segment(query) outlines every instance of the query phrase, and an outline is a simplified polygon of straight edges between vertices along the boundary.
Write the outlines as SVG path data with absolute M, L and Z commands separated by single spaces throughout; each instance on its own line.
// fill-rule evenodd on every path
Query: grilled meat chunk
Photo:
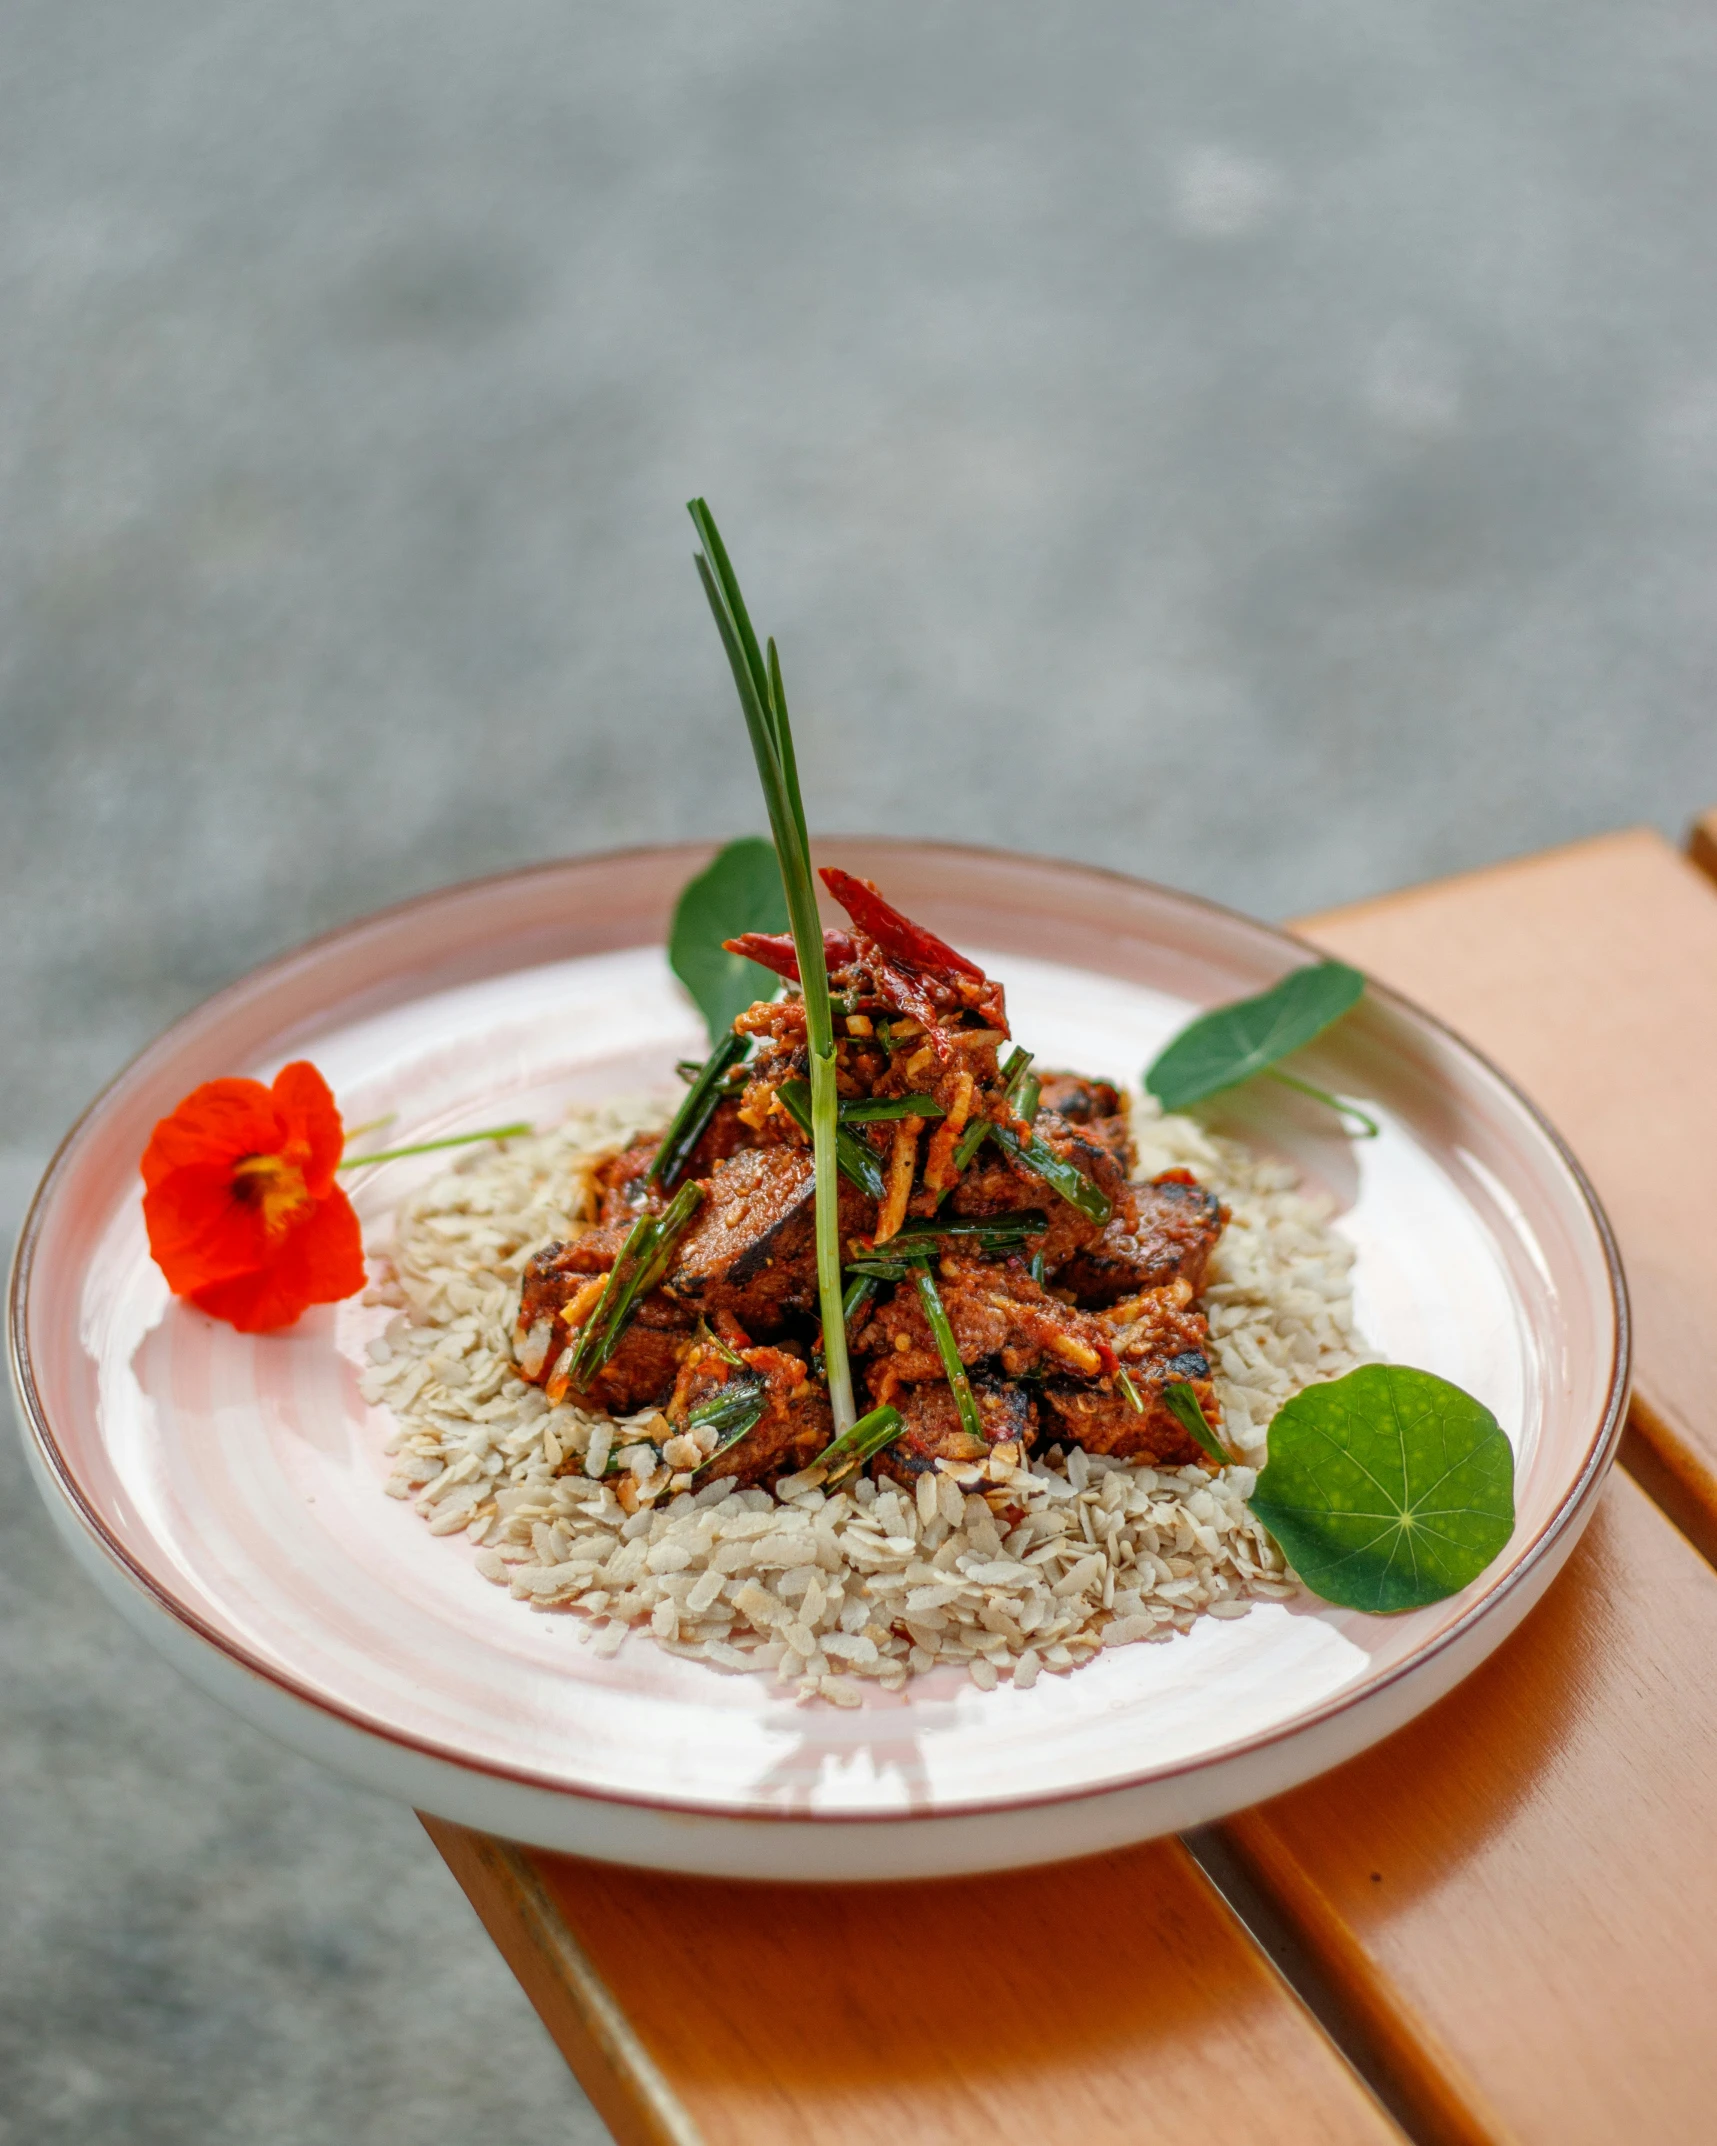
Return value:
M 1052 1111 L 1071 1124 L 1087 1125 L 1096 1120 L 1115 1118 L 1123 1114 L 1120 1093 L 1112 1084 L 1065 1071 L 1044 1071 L 1039 1074 L 1041 1107 Z
M 599 1198 L 598 1216 L 601 1223 L 629 1225 L 644 1210 L 660 1211 L 669 1197 L 645 1181 L 660 1148 L 660 1135 L 641 1139 L 597 1167 L 593 1182 Z M 720 1101 L 692 1152 L 682 1178 L 705 1178 L 719 1162 L 745 1147 L 758 1144 L 758 1133 L 740 1120 L 738 1099 Z
M 1048 1216 L 1048 1231 L 1040 1245 L 1047 1271 L 1053 1278 L 1065 1263 L 1103 1234 L 1103 1229 L 1046 1186 L 1042 1179 L 991 1143 L 987 1142 L 955 1187 L 947 1203 L 952 1212 L 966 1218 L 1039 1209 Z M 1133 1194 L 1122 1165 L 1111 1151 L 1088 1137 L 1089 1128 L 1073 1126 L 1052 1111 L 1041 1109 L 1034 1129 L 1057 1157 L 1073 1162 L 1112 1202 L 1111 1222 L 1130 1223 L 1133 1216 Z
M 556 1322 L 593 1280 L 597 1285 L 588 1295 L 590 1304 L 600 1292 L 600 1284 L 612 1267 L 627 1233 L 624 1227 L 590 1229 L 570 1242 L 551 1242 L 531 1256 L 523 1276 L 515 1345 L 522 1365 L 541 1357 L 543 1350 L 530 1339 L 543 1324 Z M 538 1382 L 548 1375 L 528 1368 L 524 1376 Z M 549 1350 L 547 1362 L 551 1368 L 561 1342 Z M 575 1313 L 575 1323 L 582 1323 L 588 1304 Z
M 1208 1323 L 1194 1307 L 1192 1285 L 1183 1277 L 1114 1307 L 1102 1316 L 1112 1336 L 1114 1353 L 1144 1407 L 1135 1408 L 1116 1378 L 1075 1384 L 1060 1377 L 1045 1387 L 1044 1434 L 1132 1461 L 1177 1465 L 1203 1461 L 1202 1451 L 1167 1408 L 1161 1394 L 1171 1380 L 1191 1384 L 1209 1423 L 1220 1423 L 1208 1356 Z
M 573 1386 L 562 1373 L 551 1373 L 546 1386 L 548 1400 L 557 1404 L 564 1399 L 588 1410 L 623 1416 L 663 1403 L 671 1393 L 680 1360 L 695 1322 L 685 1311 L 656 1291 L 639 1300 L 611 1358 L 585 1385 Z
M 905 1431 L 874 1461 L 873 1472 L 911 1485 L 923 1473 L 946 1461 L 956 1473 L 983 1461 L 998 1444 L 1013 1444 L 1024 1456 L 1035 1433 L 1038 1412 L 1029 1391 L 981 1369 L 970 1378 L 983 1429 L 983 1439 L 974 1439 L 963 1425 L 953 1393 L 946 1382 L 926 1382 L 899 1389 L 893 1401 L 905 1420 Z
M 662 1293 L 694 1313 L 729 1312 L 753 1335 L 772 1336 L 790 1316 L 814 1313 L 817 1300 L 812 1162 L 806 1152 L 782 1145 L 744 1149 L 719 1163 L 705 1181 L 705 1197 L 692 1226 L 681 1242 Z M 872 1204 L 843 1181 L 841 1193 L 842 1238 L 868 1228 Z
M 963 1364 L 992 1360 L 1007 1377 L 1015 1379 L 1047 1367 L 1097 1378 L 1116 1363 L 1109 1328 L 1102 1320 L 1061 1302 L 1033 1281 L 1021 1261 L 989 1262 L 956 1248 L 960 1240 L 942 1240 L 948 1248 L 940 1263 L 937 1286 Z M 891 1399 L 897 1387 L 946 1377 L 916 1286 L 903 1283 L 890 1301 L 878 1308 L 857 1340 L 857 1353 L 873 1362 L 867 1378 L 876 1401 Z
M 523 1278 L 515 1346 L 519 1371 L 529 1381 L 544 1385 L 552 1402 L 568 1401 L 591 1410 L 623 1415 L 663 1402 L 672 1389 L 680 1357 L 695 1323 L 694 1315 L 655 1291 L 640 1299 L 613 1355 L 587 1385 L 570 1385 L 565 1361 L 582 1327 L 597 1305 L 628 1230 L 617 1227 L 591 1229 L 569 1243 L 548 1245 L 531 1258 Z
M 1183 1171 L 1174 1171 L 1133 1189 L 1136 1217 L 1130 1226 L 1118 1211 L 1101 1234 L 1056 1270 L 1057 1284 L 1072 1291 L 1081 1306 L 1100 1307 L 1185 1279 L 1194 1295 L 1202 1289 L 1209 1260 L 1229 1216 L 1216 1196 Z
M 667 1412 L 671 1423 L 709 1448 L 698 1471 L 703 1483 L 734 1476 L 741 1487 L 801 1471 L 833 1438 L 833 1420 L 826 1387 L 810 1376 L 805 1359 L 791 1349 L 769 1346 L 736 1348 L 702 1337 L 685 1352 Z M 752 1393 L 763 1403 L 757 1422 L 727 1445 L 720 1442 L 732 1432 L 698 1432 L 696 1413 L 728 1395 L 741 1399 Z
M 1206 1455 L 1165 1406 L 1162 1387 L 1172 1379 L 1191 1384 L 1207 1421 L 1214 1427 L 1220 1423 L 1220 1412 L 1209 1377 L 1209 1363 L 1200 1351 L 1190 1350 L 1176 1358 L 1126 1366 L 1144 1408 L 1137 1411 L 1114 1383 L 1084 1384 L 1053 1380 L 1044 1388 L 1044 1435 L 1132 1462 L 1173 1466 L 1206 1464 Z

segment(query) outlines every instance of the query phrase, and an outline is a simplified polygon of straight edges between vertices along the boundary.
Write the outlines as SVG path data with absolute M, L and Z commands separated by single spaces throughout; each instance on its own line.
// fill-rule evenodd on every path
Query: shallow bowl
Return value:
M 1117 1648 L 1070 1675 L 988 1692 L 947 1668 L 849 1710 L 798 1707 L 761 1677 L 725 1677 L 634 1637 L 603 1659 L 580 1616 L 539 1614 L 480 1580 L 463 1537 L 433 1538 L 411 1507 L 383 1495 L 389 1417 L 360 1398 L 358 1372 L 388 1312 L 354 1303 L 316 1311 L 277 1336 L 241 1336 L 170 1297 L 146 1250 L 136 1164 L 155 1121 L 201 1080 L 313 1057 L 353 1123 L 388 1113 L 416 1138 L 524 1117 L 545 1124 L 571 1103 L 665 1084 L 702 1032 L 661 951 L 674 896 L 710 851 L 684 846 L 553 865 L 427 895 L 319 940 L 236 983 L 177 1024 L 120 1076 L 67 1137 L 24 1223 L 11 1285 L 10 1343 L 28 1450 L 67 1547 L 132 1624 L 196 1681 L 290 1745 L 430 1812 L 554 1849 L 671 1869 L 768 1878 L 878 1879 L 1028 1864 L 1182 1829 L 1288 1788 L 1382 1738 L 1447 1691 L 1503 1640 L 1541 1595 L 1579 1536 L 1619 1436 L 1628 1377 L 1625 1297 L 1609 1229 L 1577 1165 L 1510 1082 L 1433 1019 L 1376 986 L 1306 1061 L 1310 1076 L 1365 1103 L 1382 1136 L 1350 1142 L 1320 1108 L 1261 1082 L 1227 1106 L 1227 1128 L 1285 1156 L 1330 1198 L 1356 1254 L 1356 1315 L 1371 1348 L 1450 1377 L 1491 1406 L 1516 1448 L 1518 1525 L 1504 1554 L 1465 1592 L 1432 1608 L 1382 1619 L 1300 1598 L 1157 1645 Z M 1186 896 L 1078 867 L 926 845 L 848 840 L 820 848 L 1004 979 L 1014 1027 L 1040 1059 L 1128 1081 L 1198 1008 L 1263 988 L 1308 956 L 1300 941 Z M 426 1157 L 366 1172 L 354 1195 L 373 1242 L 406 1190 L 442 1165 Z

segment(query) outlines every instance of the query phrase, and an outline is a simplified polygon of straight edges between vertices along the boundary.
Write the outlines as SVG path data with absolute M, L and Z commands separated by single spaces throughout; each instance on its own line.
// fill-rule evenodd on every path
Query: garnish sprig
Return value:
M 852 1427 L 855 1413 L 842 1303 L 836 1146 L 838 1101 L 832 1011 L 821 927 L 789 716 L 774 640 L 760 651 L 730 560 L 705 502 L 699 497 L 687 505 L 703 549 L 695 561 L 733 673 L 761 781 L 799 966 L 809 1052 L 818 1284 L 829 1392 L 837 1436 Z
M 914 1269 L 914 1279 L 926 1320 L 934 1340 L 965 1431 L 983 1444 L 982 1421 L 948 1316 L 935 1281 L 926 1265 Z
M 1359 1137 L 1378 1137 L 1379 1125 L 1369 1114 L 1317 1085 L 1280 1069 L 1279 1061 L 1314 1041 L 1353 1007 L 1365 991 L 1364 975 L 1343 962 L 1328 960 L 1296 968 L 1265 992 L 1214 1009 L 1194 1019 L 1165 1046 L 1145 1073 L 1145 1086 L 1166 1111 L 1179 1111 L 1262 1073 L 1322 1103 L 1359 1127 Z
M 1270 1424 L 1268 1460 L 1247 1503 L 1309 1589 L 1327 1601 L 1377 1615 L 1418 1608 L 1465 1589 L 1499 1556 L 1515 1528 L 1513 1451 L 1494 1415 L 1479 1400 L 1432 1373 L 1405 1366 L 1370 1364 L 1303 1390 L 1283 1406 Z
M 534 1129 L 530 1122 L 520 1121 L 502 1126 L 442 1137 L 358 1156 L 344 1157 L 335 1167 L 345 1170 L 389 1162 L 421 1154 L 488 1141 L 498 1141 L 531 1134 Z M 372 1128 L 360 1126 L 359 1133 Z

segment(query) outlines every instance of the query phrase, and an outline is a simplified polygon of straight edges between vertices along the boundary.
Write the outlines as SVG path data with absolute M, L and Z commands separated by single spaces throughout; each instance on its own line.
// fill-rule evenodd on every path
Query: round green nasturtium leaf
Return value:
M 1366 987 L 1362 973 L 1341 962 L 1327 961 L 1295 969 L 1265 993 L 1217 1008 L 1193 1020 L 1170 1041 L 1145 1073 L 1145 1085 L 1167 1111 L 1177 1111 L 1248 1079 L 1313 1041 L 1356 1003 Z
M 761 996 L 772 996 L 779 979 L 746 958 L 725 952 L 722 941 L 748 932 L 779 933 L 788 929 L 788 913 L 774 845 L 759 837 L 746 837 L 726 845 L 705 869 L 687 884 L 676 907 L 668 943 L 670 964 L 702 1011 L 713 1044 L 729 1033 L 735 1018 Z
M 1278 1412 L 1269 1429 L 1269 1460 L 1248 1503 L 1310 1590 L 1332 1603 L 1377 1614 L 1435 1603 L 1469 1585 L 1503 1549 L 1514 1529 L 1513 1454 L 1499 1424 L 1480 1402 L 1435 1374 L 1400 1366 L 1372 1364 L 1301 1392 Z

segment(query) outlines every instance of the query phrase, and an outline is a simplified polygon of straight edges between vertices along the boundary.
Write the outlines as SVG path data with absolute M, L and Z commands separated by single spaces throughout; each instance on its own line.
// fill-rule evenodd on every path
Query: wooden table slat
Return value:
M 1717 1779 L 1717 1574 L 1627 1476 L 1618 1476 L 1568 1570 L 1511 1645 L 1432 1713 L 1339 1771 L 1228 1823 L 1224 1834 L 1339 1992 L 1430 2141 L 1493 2139 L 1572 2146 L 1633 2136 L 1692 2142 L 1717 2135 L 1717 2047 L 1706 2025 L 1717 1962 L 1717 1859 L 1708 1846 Z M 1443 1013 L 1539 1097 L 1580 1155 L 1615 1221 L 1633 1289 L 1639 1352 L 1634 1446 L 1697 1505 L 1717 1450 L 1717 1132 L 1717 902 L 1709 885 L 1655 835 L 1631 832 L 1312 922 L 1307 934 Z
M 1649 1441 L 1663 1468 L 1705 1504 L 1717 1504 L 1717 1234 L 1717 991 L 1717 902 L 1706 877 L 1653 831 L 1630 830 L 1308 920 L 1304 934 L 1439 1013 L 1513 1076 L 1570 1142 L 1601 1195 L 1621 1244 L 1633 1302 L 1636 1341 L 1635 1436 Z
M 855 1890 L 722 1887 L 511 1851 L 432 1823 L 431 1830 L 623 2145 L 813 2142 L 1127 2141 L 1188 2123 L 1281 2140 L 1397 2137 L 1176 1843 L 1006 1879 Z M 1717 2136 L 1717 2041 L 1704 2028 L 1717 1962 L 1717 1861 L 1706 1844 L 1717 1763 L 1717 1575 L 1628 1477 L 1618 1475 L 1571 1566 L 1511 1644 L 1431 1714 L 1344 1769 L 1222 1828 L 1229 1851 L 1312 1958 L 1421 2138 L 1440 2146 L 1581 2146 L 1633 2135 L 1687 2142 Z M 1640 1355 L 1631 1460 L 1670 1511 L 1717 1536 L 1717 1082 L 1717 895 L 1658 836 L 1634 831 L 1314 920 L 1307 933 L 1439 1011 L 1518 1077 L 1574 1143 L 1615 1219 L 1633 1284 Z M 1700 851 L 1717 874 L 1717 814 Z
M 664 1876 L 494 1845 L 433 1820 L 426 1825 L 622 2146 L 971 2146 L 1084 2146 L 1160 2135 L 1317 2139 L 1321 2146 L 1400 2146 L 1400 2136 L 1177 1842 L 1001 1878 L 871 1887 L 736 1885 Z M 546 1895 L 568 1936 L 572 1972 L 560 1966 L 539 1905 Z

